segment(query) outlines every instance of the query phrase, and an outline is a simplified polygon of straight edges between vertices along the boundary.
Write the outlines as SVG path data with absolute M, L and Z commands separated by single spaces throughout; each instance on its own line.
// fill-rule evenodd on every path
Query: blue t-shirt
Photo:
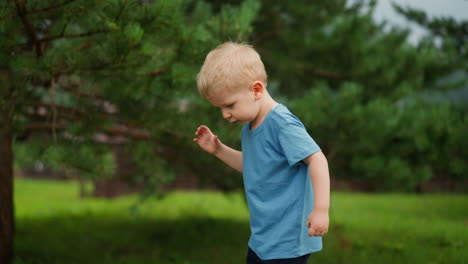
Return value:
M 271 110 L 260 125 L 254 130 L 250 130 L 250 123 L 245 125 L 242 130 L 243 176 L 250 217 L 251 234 L 248 246 L 262 259 L 266 260 L 270 259 L 293 258 L 321 250 L 322 246 L 322 237 L 309 237 L 306 225 L 307 218 L 313 208 L 313 189 L 309 174 L 308 165 L 301 160 L 321 150 L 307 132 L 300 120 L 296 117 L 284 106 L 280 104 Z

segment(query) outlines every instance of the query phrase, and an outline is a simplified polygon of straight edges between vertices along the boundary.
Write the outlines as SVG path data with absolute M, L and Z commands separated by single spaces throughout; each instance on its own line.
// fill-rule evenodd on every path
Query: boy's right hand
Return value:
M 195 135 L 198 137 L 193 139 L 193 141 L 197 142 L 200 147 L 205 151 L 209 153 L 214 155 L 219 151 L 221 147 L 221 143 L 217 136 L 214 135 L 209 128 L 203 125 L 201 127 L 200 125 L 195 133 Z

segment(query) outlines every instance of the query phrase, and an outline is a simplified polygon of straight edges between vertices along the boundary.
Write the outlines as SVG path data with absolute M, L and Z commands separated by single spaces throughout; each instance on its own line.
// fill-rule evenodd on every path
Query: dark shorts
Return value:
M 248 249 L 246 260 L 246 263 L 249 264 L 306 264 L 310 254 L 295 258 L 282 259 L 262 260 L 258 257 L 254 251 L 249 248 Z

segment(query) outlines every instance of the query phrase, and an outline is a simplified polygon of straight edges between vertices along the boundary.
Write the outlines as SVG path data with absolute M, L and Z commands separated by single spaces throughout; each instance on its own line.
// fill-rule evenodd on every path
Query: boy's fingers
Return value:
M 195 135 L 199 136 L 203 135 L 205 131 L 202 129 L 198 129 L 195 134 Z
M 197 132 L 201 133 L 202 134 L 209 132 L 209 129 L 206 127 L 202 126 L 202 128 L 201 126 Z
M 315 227 L 317 228 L 311 228 L 308 233 L 309 236 L 325 236 L 323 235 L 327 234 L 328 230 L 327 229 L 319 228 Z
M 312 222 L 308 221 L 306 225 L 309 229 L 308 235 L 311 236 L 322 236 L 326 234 L 328 230 L 326 229 L 328 228 L 318 225 L 312 225 Z
M 309 229 L 308 235 L 311 236 L 323 236 L 325 233 L 319 230 L 317 230 L 311 229 L 310 231 Z
M 324 231 L 317 231 L 316 234 L 317 232 L 316 236 L 324 236 L 327 232 L 323 230 Z

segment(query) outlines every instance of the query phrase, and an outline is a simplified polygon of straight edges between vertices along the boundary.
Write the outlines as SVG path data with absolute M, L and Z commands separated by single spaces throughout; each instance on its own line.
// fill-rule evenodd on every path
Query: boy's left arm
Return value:
M 320 151 L 309 156 L 303 160 L 309 167 L 310 176 L 313 185 L 314 197 L 314 208 L 308 217 L 306 225 L 309 229 L 308 236 L 323 236 L 328 232 L 329 222 L 330 193 L 330 180 L 327 160 L 323 153 Z

